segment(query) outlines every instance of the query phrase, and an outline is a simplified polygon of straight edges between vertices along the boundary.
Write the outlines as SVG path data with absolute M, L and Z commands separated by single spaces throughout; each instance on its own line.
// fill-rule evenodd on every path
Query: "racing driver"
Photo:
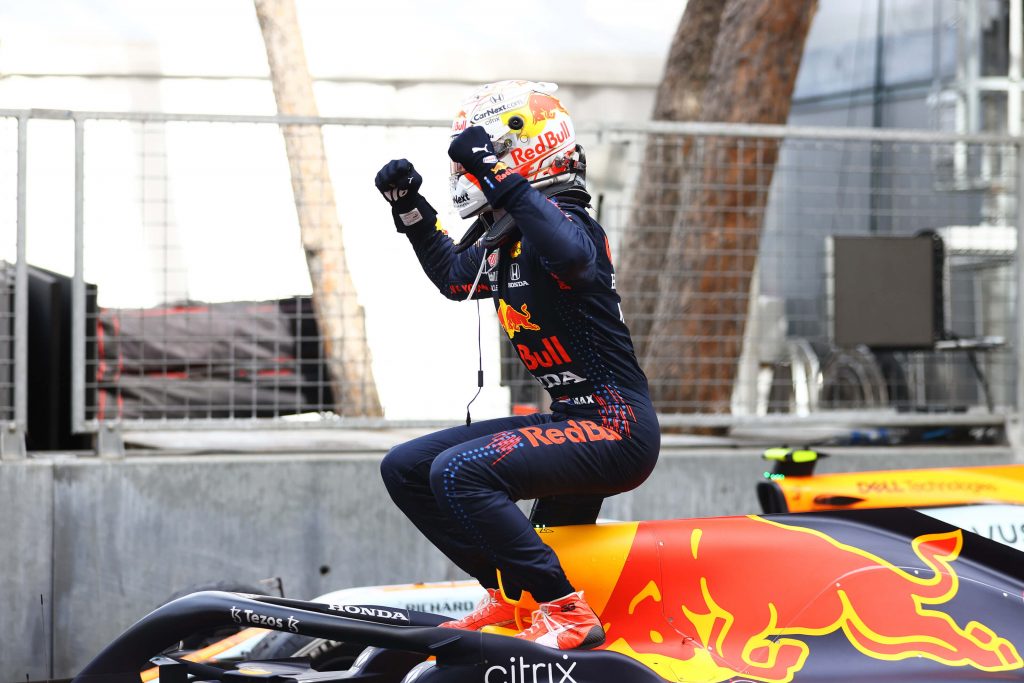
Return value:
M 659 426 L 621 312 L 608 240 L 601 226 L 589 215 L 582 148 L 577 145 L 572 120 L 549 83 L 502 81 L 477 88 L 455 117 L 448 153 L 452 161 L 451 197 L 461 217 L 477 219 L 456 244 L 441 227 L 436 210 L 418 193 L 423 179 L 407 159 L 389 161 L 376 176 L 375 184 L 390 204 L 395 225 L 408 238 L 427 276 L 448 299 L 492 298 L 500 322 L 525 367 L 551 394 L 550 412 L 481 421 L 427 435 L 394 447 L 381 462 L 382 477 L 392 499 L 417 528 L 456 565 L 479 581 L 488 592 L 475 611 L 443 626 L 474 630 L 488 626 L 515 627 L 515 607 L 504 598 L 525 589 L 540 603 L 529 627 L 515 635 L 555 649 L 593 648 L 605 642 L 603 626 L 583 595 L 569 582 L 554 551 L 545 544 L 515 501 L 569 496 L 571 500 L 597 500 L 638 487 L 654 469 L 660 443 Z

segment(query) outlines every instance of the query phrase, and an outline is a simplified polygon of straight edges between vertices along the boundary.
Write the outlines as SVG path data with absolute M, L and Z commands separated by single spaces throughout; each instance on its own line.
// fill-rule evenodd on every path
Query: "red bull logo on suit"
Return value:
M 530 314 L 525 303 L 518 309 L 508 305 L 503 299 L 499 299 L 499 304 L 497 312 L 499 321 L 511 340 L 515 334 L 523 330 L 540 331 L 540 326 L 535 324 L 530 321 Z
M 519 430 L 526 438 L 529 445 L 536 447 L 542 445 L 559 445 L 567 441 L 575 443 L 594 442 L 607 440 L 616 441 L 623 439 L 620 434 L 591 420 L 569 420 L 563 423 L 556 423 L 546 427 L 534 426 L 520 428 Z

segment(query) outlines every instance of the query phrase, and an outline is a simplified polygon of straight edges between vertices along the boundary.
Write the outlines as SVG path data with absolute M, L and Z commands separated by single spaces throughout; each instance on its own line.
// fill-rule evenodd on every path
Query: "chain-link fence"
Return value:
M 894 410 L 904 413 L 1010 412 L 1017 407 L 1017 243 L 1019 171 L 1016 143 L 996 138 L 954 138 L 888 131 L 863 131 L 697 127 L 691 134 L 625 132 L 608 138 L 625 144 L 624 190 L 605 221 L 621 233 L 618 278 L 640 358 L 650 379 L 661 412 L 724 416 L 721 425 L 745 415 L 787 414 L 801 417 L 834 410 Z
M 24 137 L 26 121 L 23 117 L 0 117 L 0 431 L 0 458 L 17 457 L 23 453 L 26 416 L 26 336 L 27 323 L 24 258 L 23 212 L 24 168 Z
M 1012 139 L 885 131 L 693 124 L 581 127 L 595 212 L 610 234 L 623 310 L 664 424 L 731 426 L 758 421 L 806 423 L 853 415 L 862 422 L 1001 420 L 1018 409 L 1018 142 Z M 456 238 L 464 227 L 448 204 L 447 122 L 122 114 L 75 114 L 76 193 L 73 200 L 76 228 L 74 428 L 87 432 L 114 425 L 136 429 L 283 426 L 375 426 L 459 421 L 475 390 L 477 366 L 485 366 L 485 390 L 474 406 L 474 416 L 547 408 L 534 380 L 518 371 L 486 305 L 478 348 L 477 308 L 446 302 L 429 284 L 371 181 L 381 163 L 407 156 L 425 176 L 424 191 Z
M 336 410 L 340 414 L 366 414 L 366 405 L 335 404 L 325 348 L 365 344 L 365 334 L 355 320 L 341 318 L 337 305 L 328 305 L 327 325 L 342 325 L 347 338 L 321 337 L 311 295 L 312 291 L 291 191 L 280 128 L 273 124 L 91 120 L 82 122 L 84 277 L 96 294 L 86 299 L 84 417 L 87 422 L 171 420 L 194 423 L 219 419 L 268 418 Z M 301 195 L 301 214 L 313 223 L 302 228 L 329 234 L 338 227 L 329 183 L 322 183 Z M 340 367 L 339 382 L 355 381 L 357 394 L 373 393 L 373 379 L 364 363 Z M 346 266 L 337 238 L 326 251 L 339 280 Z M 320 297 L 321 303 L 351 298 L 352 286 L 339 283 Z M 300 160 L 313 178 L 324 172 L 324 157 Z M 318 269 L 326 259 L 309 254 L 309 267 Z
M 441 315 L 418 304 L 427 295 L 392 296 L 399 280 L 393 253 L 402 247 L 402 273 L 416 276 L 408 248 L 392 229 L 388 210 L 371 183 L 376 167 L 392 147 L 427 158 L 433 146 L 443 147 L 447 130 L 429 126 L 391 127 L 377 123 L 321 126 L 319 121 L 229 117 L 79 117 L 79 207 L 85 324 L 80 342 L 83 385 L 77 394 L 76 423 L 86 430 L 117 422 L 143 429 L 175 422 L 178 427 L 265 425 L 269 417 L 277 426 L 315 424 L 380 425 L 382 408 L 389 408 L 389 425 L 404 421 L 393 406 L 431 400 L 429 390 L 415 397 L 408 385 L 419 369 L 406 358 L 392 361 L 393 348 L 372 358 L 375 342 L 437 328 Z M 372 300 L 371 320 L 365 317 L 363 301 Z M 405 422 L 423 422 L 407 408 Z M 447 178 L 435 173 L 435 193 Z M 424 419 L 437 421 L 445 415 L 427 413 Z

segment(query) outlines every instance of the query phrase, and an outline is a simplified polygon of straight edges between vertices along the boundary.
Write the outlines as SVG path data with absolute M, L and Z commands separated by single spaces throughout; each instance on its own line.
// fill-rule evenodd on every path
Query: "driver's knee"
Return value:
M 486 497 L 495 487 L 488 476 L 488 453 L 477 453 L 456 447 L 443 452 L 434 459 L 429 472 L 430 487 L 436 500 L 444 506 L 462 506 L 467 499 Z
M 419 449 L 415 447 L 414 442 L 407 442 L 395 446 L 388 451 L 381 461 L 380 466 L 381 477 L 386 487 L 393 498 L 396 491 L 418 480 L 425 484 L 429 470 L 429 461 Z

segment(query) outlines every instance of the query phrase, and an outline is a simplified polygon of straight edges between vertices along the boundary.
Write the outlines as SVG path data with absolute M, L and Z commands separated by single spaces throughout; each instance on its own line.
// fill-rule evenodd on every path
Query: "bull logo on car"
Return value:
M 803 666 L 811 648 L 801 637 L 822 636 L 841 631 L 859 652 L 875 659 L 896 660 L 922 657 L 950 666 L 970 666 L 983 671 L 1007 671 L 1024 665 L 1014 645 L 977 620 L 961 626 L 947 614 L 934 608 L 956 596 L 960 581 L 952 565 L 963 545 L 962 530 L 919 536 L 912 541 L 912 549 L 931 574 L 904 570 L 861 548 L 845 544 L 820 531 L 753 517 L 729 520 L 729 525 L 747 525 L 745 537 L 750 539 L 749 563 L 730 567 L 721 558 L 737 559 L 737 554 L 724 552 L 723 542 L 735 544 L 737 526 L 730 526 L 730 535 L 719 537 L 714 520 L 691 529 L 688 543 L 662 541 L 661 562 L 673 578 L 662 586 L 650 577 L 639 576 L 616 587 L 630 614 L 647 611 L 648 616 L 609 624 L 609 649 L 630 649 L 629 642 L 659 641 L 647 627 L 642 634 L 631 632 L 630 623 L 649 625 L 661 621 L 650 612 L 663 612 L 684 637 L 683 658 L 717 672 L 721 676 L 707 680 L 726 680 L 736 675 L 773 683 L 788 683 Z M 773 562 L 758 562 L 759 547 L 775 549 Z M 663 644 L 674 640 L 662 636 Z
M 800 673 L 823 636 L 843 636 L 850 646 L 868 659 L 919 668 L 925 659 L 949 667 L 964 667 L 986 672 L 1020 671 L 1024 664 L 1015 644 L 991 627 L 1010 628 L 1004 614 L 1001 622 L 988 612 L 955 619 L 965 609 L 948 607 L 962 588 L 956 565 L 965 540 L 961 529 L 919 535 L 908 543 L 915 559 L 901 567 L 863 548 L 845 543 L 820 530 L 756 516 L 735 518 L 637 523 L 628 551 L 617 563 L 601 557 L 599 564 L 612 566 L 613 578 L 574 576 L 566 566 L 571 581 L 588 589 L 608 635 L 604 648 L 627 655 L 671 680 L 725 681 L 735 679 L 776 683 L 789 683 Z M 601 540 L 587 536 L 584 542 L 591 547 Z M 625 532 L 597 528 L 592 534 Z M 589 572 L 581 562 L 572 571 Z M 557 538 L 551 544 L 564 556 Z M 1006 597 L 1021 602 L 1020 594 Z

